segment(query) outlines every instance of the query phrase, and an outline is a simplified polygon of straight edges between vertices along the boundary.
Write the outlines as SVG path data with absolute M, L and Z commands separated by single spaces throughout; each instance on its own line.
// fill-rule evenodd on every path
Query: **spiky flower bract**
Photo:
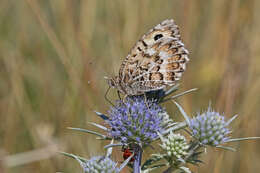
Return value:
M 143 97 L 139 96 L 141 97 L 136 97 L 128 98 L 124 101 L 118 101 L 116 106 L 111 108 L 109 112 L 110 116 L 107 122 L 110 127 L 109 134 L 114 138 L 121 141 L 123 144 L 136 143 L 142 145 L 148 144 L 158 137 L 157 132 L 162 133 L 165 129 L 165 124 L 168 120 L 165 120 L 165 111 L 157 104 L 151 100 L 147 100 Z
M 167 160 L 171 162 L 175 162 L 184 160 L 186 155 L 188 154 L 187 149 L 188 151 L 189 146 L 186 141 L 185 137 L 179 134 L 175 134 L 171 132 L 170 133 L 167 137 L 168 138 L 161 138 L 162 143 L 161 146 L 163 150 L 167 153 Z
M 81 166 L 83 167 L 85 173 L 118 173 L 119 171 L 119 170 L 116 166 L 118 165 L 108 157 L 102 156 L 94 156 L 89 160 L 85 162 L 81 162 Z
M 202 144 L 216 146 L 224 143 L 228 141 L 229 137 L 228 135 L 231 131 L 226 127 L 230 124 L 225 121 L 225 117 L 217 112 L 213 111 L 211 108 L 207 108 L 209 109 L 205 112 L 201 114 L 197 114 L 197 116 L 191 119 L 190 122 L 190 128 L 194 137 L 199 140 Z

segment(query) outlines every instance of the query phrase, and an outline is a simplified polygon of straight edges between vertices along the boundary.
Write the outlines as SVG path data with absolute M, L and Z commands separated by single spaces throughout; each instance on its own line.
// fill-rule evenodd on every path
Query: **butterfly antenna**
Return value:
M 114 107 L 116 106 L 109 100 L 107 96 L 109 91 L 111 87 L 109 85 L 109 87 L 106 91 L 105 96 L 104 96 L 106 101 L 107 101 Z

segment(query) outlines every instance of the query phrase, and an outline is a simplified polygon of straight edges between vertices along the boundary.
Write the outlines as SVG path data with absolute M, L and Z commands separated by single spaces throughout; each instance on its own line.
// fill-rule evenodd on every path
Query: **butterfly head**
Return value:
M 124 94 L 128 94 L 127 93 L 124 88 L 123 86 L 122 88 L 122 84 L 120 80 L 119 76 L 114 76 L 116 77 L 108 78 L 106 76 L 106 79 L 108 83 L 109 86 L 113 88 L 115 88 L 120 92 Z

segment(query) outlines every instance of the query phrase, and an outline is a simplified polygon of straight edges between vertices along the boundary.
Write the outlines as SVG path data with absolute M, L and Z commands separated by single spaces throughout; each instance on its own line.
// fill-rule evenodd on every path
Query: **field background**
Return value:
M 183 41 L 190 52 L 190 62 L 182 80 L 180 91 L 199 87 L 198 91 L 178 99 L 189 115 L 193 115 L 201 110 L 205 110 L 210 103 L 217 111 L 224 112 L 227 118 L 239 113 L 239 117 L 232 125 L 234 137 L 260 136 L 260 6 L 260 0 L 166 0 L 162 1 L 154 0 L 116 0 L 112 1 L 102 0 L 19 0 L 0 0 L 0 172 L 6 173 L 63 172 L 81 172 L 80 167 L 76 161 L 58 154 L 54 151 L 63 151 L 75 153 L 88 158 L 94 155 L 104 153 L 103 147 L 107 142 L 96 141 L 94 136 L 69 131 L 66 127 L 79 127 L 95 130 L 87 122 L 103 122 L 93 114 L 94 109 L 105 113 L 110 105 L 105 101 L 104 96 L 107 86 L 103 76 L 111 76 L 117 73 L 121 62 L 135 42 L 149 29 L 163 20 L 172 17 L 180 27 Z M 231 144 L 240 151 L 236 153 L 209 148 L 202 159 L 205 163 L 198 167 L 192 167 L 194 172 L 207 173 L 254 173 L 260 171 L 260 141 L 251 141 Z M 172 103 L 165 104 L 168 111 L 174 119 L 181 120 L 180 114 Z M 110 94 L 109 98 L 116 98 L 116 93 L 114 89 Z M 122 161 L 121 155 L 116 154 L 114 160 Z M 145 157 L 150 155 L 146 152 Z

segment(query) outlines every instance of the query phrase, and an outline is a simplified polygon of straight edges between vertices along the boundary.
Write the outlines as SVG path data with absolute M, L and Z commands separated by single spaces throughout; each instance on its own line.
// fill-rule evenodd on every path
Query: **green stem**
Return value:
M 139 145 L 135 145 L 134 149 L 135 157 L 134 155 L 135 159 L 134 160 L 133 173 L 140 173 L 141 171 L 141 167 L 142 153 L 143 152 L 141 147 Z

